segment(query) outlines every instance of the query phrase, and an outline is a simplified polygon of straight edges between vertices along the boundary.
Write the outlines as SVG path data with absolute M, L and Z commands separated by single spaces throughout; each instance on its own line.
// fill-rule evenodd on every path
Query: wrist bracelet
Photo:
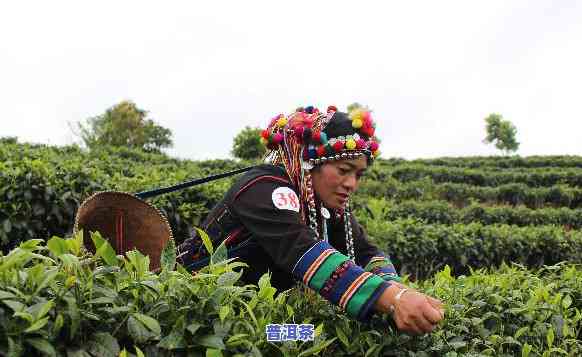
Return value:
M 403 288 L 396 294 L 395 299 L 395 303 L 400 301 L 401 296 L 407 291 L 410 290 L 407 288 Z M 389 304 L 389 314 L 394 314 L 395 310 L 395 304 L 391 304 L 390 306 Z
M 406 288 L 403 288 L 405 289 L 401 289 L 396 295 L 395 298 L 395 302 L 401 301 L 400 300 L 401 296 L 407 291 L 410 289 Z

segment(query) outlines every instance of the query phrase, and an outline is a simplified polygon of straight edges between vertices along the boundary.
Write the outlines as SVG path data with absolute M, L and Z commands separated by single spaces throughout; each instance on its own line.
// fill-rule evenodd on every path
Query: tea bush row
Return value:
M 246 165 L 226 160 L 216 160 L 197 163 L 185 160 L 166 159 L 163 155 L 147 154 L 136 150 L 120 149 L 105 149 L 99 152 L 86 153 L 75 147 L 54 147 L 12 144 L 0 145 L 0 155 L 5 160 L 0 162 L 0 246 L 5 252 L 22 241 L 33 238 L 48 238 L 53 235 L 63 236 L 71 232 L 74 222 L 74 216 L 81 202 L 94 192 L 106 190 L 134 192 L 169 186 L 192 179 L 206 176 L 211 172 L 232 170 Z M 190 227 L 200 221 L 220 198 L 229 186 L 229 180 L 222 180 L 209 185 L 199 186 L 155 198 L 150 201 L 167 216 L 176 236 L 180 238 L 188 236 Z
M 431 159 L 417 159 L 413 160 L 393 159 L 379 160 L 383 164 L 393 166 L 400 165 L 408 163 L 435 166 L 455 167 L 476 168 L 541 168 L 545 167 L 550 168 L 582 168 L 582 156 L 566 155 L 549 156 L 529 156 L 525 157 L 515 156 L 482 156 L 460 157 L 446 157 Z
M 562 227 L 550 226 L 522 227 L 506 225 L 486 225 L 479 223 L 444 225 L 440 224 L 428 224 L 416 219 L 401 219 L 393 221 L 365 220 L 361 222 L 375 242 L 387 253 L 391 255 L 392 260 L 401 271 L 417 278 L 424 278 L 430 276 L 448 264 L 456 275 L 467 273 L 470 268 L 498 267 L 504 262 L 520 263 L 529 268 L 533 268 L 565 261 L 574 263 L 582 261 L 582 232 L 577 230 L 566 231 Z
M 442 200 L 424 201 L 416 201 L 412 200 L 397 202 L 390 200 L 371 198 L 367 198 L 357 201 L 360 208 L 357 212 L 359 216 L 365 217 L 374 220 L 393 220 L 405 218 L 417 218 L 427 223 L 449 224 L 478 222 L 485 225 L 492 224 L 504 224 L 521 226 L 554 225 L 564 226 L 568 229 L 582 229 L 582 209 L 572 209 L 563 207 L 557 208 L 549 208 L 531 209 L 524 206 L 490 206 L 474 203 L 462 208 L 456 208 L 451 203 Z
M 561 168 L 527 169 L 524 171 L 503 170 L 499 171 L 494 171 L 490 169 L 474 169 L 442 167 L 435 167 L 424 165 L 401 165 L 385 171 L 392 177 L 401 182 L 415 181 L 427 177 L 431 179 L 436 183 L 462 183 L 477 186 L 486 186 L 495 187 L 511 183 L 521 183 L 531 187 L 548 187 L 560 184 L 568 185 L 574 187 L 582 187 L 582 169 Z
M 533 209 L 548 207 L 582 208 L 582 188 L 575 188 L 564 185 L 556 185 L 551 187 L 531 188 L 524 184 L 515 183 L 492 187 L 484 187 L 455 183 L 447 183 L 437 184 L 427 178 L 420 180 L 401 183 L 392 178 L 382 179 L 365 178 L 361 183 L 358 195 L 365 197 L 372 197 L 390 199 L 398 201 L 413 200 L 445 200 L 452 203 L 458 207 L 464 207 L 475 201 L 482 203 L 501 205 L 511 205 L 515 206 L 524 205 Z
M 106 357 L 129 356 L 309 356 L 318 354 L 335 356 L 440 355 L 550 356 L 555 354 L 578 355 L 582 352 L 582 269 L 573 265 L 556 265 L 532 272 L 517 266 L 488 271 L 475 271 L 469 276 L 454 277 L 447 267 L 430 279 L 411 286 L 443 300 L 446 305 L 445 319 L 434 333 L 422 336 L 409 336 L 397 332 L 389 316 L 375 316 L 370 323 L 364 324 L 352 320 L 318 297 L 295 289 L 277 294 L 265 274 L 257 286 L 239 284 L 240 264 L 227 261 L 223 245 L 213 252 L 211 265 L 193 276 L 175 265 L 175 254 L 171 244 L 163 253 L 161 274 L 148 272 L 149 260 L 134 250 L 125 257 L 117 257 L 110 246 L 98 235 L 92 235 L 98 252 L 94 257 L 83 252 L 80 236 L 65 240 L 54 237 L 45 245 L 39 240 L 27 241 L 0 259 L 0 354 L 8 356 L 92 356 Z M 315 341 L 272 343 L 266 341 L 266 324 L 309 323 L 315 325 Z

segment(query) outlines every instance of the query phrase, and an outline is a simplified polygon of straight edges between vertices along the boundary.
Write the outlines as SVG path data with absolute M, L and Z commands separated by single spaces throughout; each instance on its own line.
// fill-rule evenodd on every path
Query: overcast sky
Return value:
M 324 109 L 332 103 L 343 109 L 354 100 L 373 108 L 384 157 L 420 158 L 496 154 L 492 145 L 483 145 L 485 116 L 495 111 L 518 127 L 519 155 L 582 154 L 582 0 L 522 1 L 276 1 L 98 1 L 13 1 L 0 4 L 0 136 L 18 136 L 20 141 L 65 145 L 77 140 L 67 125 L 101 113 L 122 100 L 133 100 L 159 124 L 172 130 L 175 144 L 168 154 L 191 159 L 229 157 L 233 137 L 246 125 L 264 127 L 272 116 L 310 103 Z

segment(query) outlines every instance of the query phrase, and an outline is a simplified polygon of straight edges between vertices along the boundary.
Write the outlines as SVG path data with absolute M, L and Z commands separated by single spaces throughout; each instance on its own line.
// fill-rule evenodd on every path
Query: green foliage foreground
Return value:
M 341 356 L 415 355 L 419 356 L 468 354 L 473 355 L 520 356 L 582 355 L 582 269 L 574 265 L 556 265 L 533 272 L 518 266 L 506 267 L 490 272 L 479 270 L 468 276 L 453 277 L 448 267 L 426 281 L 414 286 L 445 301 L 447 305 L 446 318 L 437 331 L 429 335 L 414 337 L 396 333 L 389 316 L 376 316 L 369 325 L 352 321 L 318 297 L 293 290 L 276 295 L 266 275 L 260 281 L 259 286 L 242 286 L 239 282 L 241 264 L 227 260 L 224 245 L 213 252 L 211 265 L 193 276 L 176 264 L 173 244 L 163 252 L 161 274 L 148 272 L 149 259 L 136 251 L 129 252 L 126 257 L 116 256 L 112 248 L 99 235 L 95 234 L 96 255 L 88 255 L 82 247 L 81 235 L 70 239 L 52 238 L 45 244 L 40 240 L 27 241 L 0 258 L 0 354 L 10 356 L 50 355 L 85 356 L 245 356 L 307 356 L 315 354 Z M 316 341 L 275 343 L 266 342 L 265 328 L 268 323 L 313 323 L 316 327 Z

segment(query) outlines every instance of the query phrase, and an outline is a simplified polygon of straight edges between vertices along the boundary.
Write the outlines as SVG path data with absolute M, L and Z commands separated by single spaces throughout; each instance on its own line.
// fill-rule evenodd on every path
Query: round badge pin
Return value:
M 321 212 L 322 216 L 326 219 L 330 219 L 331 216 L 329 210 L 327 208 L 323 207 L 321 207 Z

